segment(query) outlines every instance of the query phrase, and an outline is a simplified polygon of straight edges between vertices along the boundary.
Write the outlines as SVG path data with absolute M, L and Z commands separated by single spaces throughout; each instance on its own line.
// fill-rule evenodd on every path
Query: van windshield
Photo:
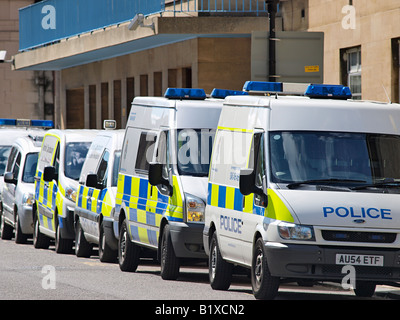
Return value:
M 383 134 L 330 132 L 301 132 L 278 131 L 270 133 L 269 139 L 270 143 L 270 150 L 271 174 L 273 182 L 293 184 L 300 183 L 310 183 L 320 181 L 328 181 L 346 185 L 359 186 L 383 183 L 383 182 L 400 183 L 400 136 Z
M 65 176 L 69 178 L 74 180 L 78 180 L 81 172 L 82 167 L 84 162 L 89 148 L 92 142 L 74 142 L 72 143 L 68 143 L 65 148 L 65 167 L 64 172 Z
M 215 129 L 177 129 L 177 140 L 178 171 L 180 175 L 201 176 L 208 176 L 212 145 L 215 134 Z

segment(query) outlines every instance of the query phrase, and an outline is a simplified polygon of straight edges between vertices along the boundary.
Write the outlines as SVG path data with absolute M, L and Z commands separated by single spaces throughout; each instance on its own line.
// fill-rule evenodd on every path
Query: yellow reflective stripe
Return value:
M 254 195 L 253 193 L 247 196 L 244 196 L 244 203 L 243 212 L 249 213 L 253 213 L 254 199 Z
M 219 192 L 219 185 L 212 184 L 211 195 L 211 205 L 214 206 L 218 206 Z
M 233 187 L 226 187 L 226 198 L 225 207 L 232 210 L 234 209 L 235 193 L 235 188 Z
M 241 132 L 252 133 L 253 131 L 253 129 L 236 128 L 230 127 L 224 127 L 220 126 L 216 129 L 221 130 L 230 131 Z
M 278 220 L 290 222 L 294 222 L 294 219 L 289 210 L 280 198 L 272 189 L 268 189 L 268 206 L 265 211 L 265 215 L 266 217 Z

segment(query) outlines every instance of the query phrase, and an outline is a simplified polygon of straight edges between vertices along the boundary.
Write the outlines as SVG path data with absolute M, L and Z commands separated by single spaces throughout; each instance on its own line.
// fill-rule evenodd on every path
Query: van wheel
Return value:
M 84 257 L 88 258 L 91 256 L 93 247 L 86 239 L 81 225 L 79 220 L 76 221 L 75 236 L 75 253 L 77 257 Z
M 138 266 L 140 258 L 140 248 L 130 240 L 128 232 L 126 219 L 124 220 L 121 227 L 120 232 L 118 247 L 118 258 L 120 270 L 130 272 L 135 272 Z
M 162 279 L 167 280 L 175 280 L 178 278 L 180 265 L 179 260 L 176 256 L 174 250 L 172 243 L 170 232 L 170 226 L 166 223 L 163 233 L 161 241 L 161 275 Z
M 72 251 L 73 240 L 71 239 L 66 239 L 62 238 L 61 234 L 61 230 L 60 225 L 61 224 L 57 223 L 55 241 L 55 249 L 56 253 L 62 253 L 60 254 L 67 253 L 71 253 Z
M 376 286 L 377 285 L 373 282 L 367 281 L 357 281 L 356 283 L 356 287 L 354 290 L 355 293 L 357 297 L 372 297 L 375 292 Z
M 256 240 L 251 269 L 251 281 L 252 285 L 253 293 L 256 299 L 273 299 L 276 295 L 278 291 L 279 287 L 279 278 L 271 276 L 268 267 L 264 247 L 263 239 L 261 237 Z
M 13 227 L 6 223 L 3 215 L 1 215 L 1 221 L 0 225 L 1 239 L 6 240 L 11 240 L 13 236 Z
M 232 276 L 233 265 L 227 262 L 222 258 L 220 250 L 218 245 L 217 236 L 215 232 L 212 237 L 210 248 L 209 263 L 209 278 L 211 287 L 216 290 L 226 290 L 230 287 Z
M 50 244 L 50 238 L 49 238 L 45 235 L 41 233 L 39 228 L 40 222 L 39 224 L 39 219 L 36 217 L 34 221 L 33 240 L 33 244 L 35 248 L 40 249 L 48 249 L 48 248 Z
M 22 233 L 20 221 L 19 216 L 20 215 L 16 214 L 15 219 L 15 243 L 20 244 L 25 244 L 27 241 L 28 236 L 26 234 Z
M 101 262 L 115 262 L 117 258 L 117 252 L 116 250 L 112 250 L 108 244 L 107 245 L 106 237 L 105 235 L 103 221 L 100 226 L 99 247 L 99 258 Z

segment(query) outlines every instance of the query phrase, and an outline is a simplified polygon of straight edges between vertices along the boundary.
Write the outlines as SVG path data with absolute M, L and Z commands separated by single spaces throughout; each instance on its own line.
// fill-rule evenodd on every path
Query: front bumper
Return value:
M 206 259 L 207 257 L 204 251 L 203 242 L 203 232 L 204 224 L 200 223 L 191 223 L 173 222 L 169 222 L 171 238 L 175 253 L 177 257 L 182 258 L 193 258 Z
M 364 280 L 380 282 L 400 281 L 400 250 L 394 249 L 347 247 L 288 244 L 274 243 L 267 242 L 265 245 L 265 250 L 267 257 L 268 265 L 271 275 L 283 278 L 305 278 L 319 280 L 333 280 L 340 281 L 346 276 L 346 272 L 342 273 L 344 265 L 336 264 L 336 254 L 366 255 L 383 256 L 384 263 L 383 266 L 372 266 L 354 265 L 356 273 L 357 280 Z

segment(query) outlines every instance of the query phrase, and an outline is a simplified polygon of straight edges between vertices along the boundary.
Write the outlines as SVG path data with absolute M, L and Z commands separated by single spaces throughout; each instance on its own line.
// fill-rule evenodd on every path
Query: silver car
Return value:
M 1 232 L 1 238 L 11 240 L 15 229 L 15 243 L 25 243 L 27 239 L 33 232 L 32 205 L 34 202 L 34 179 L 36 171 L 38 156 L 43 139 L 44 132 L 40 133 L 36 135 L 31 135 L 17 139 L 14 143 L 10 152 L 4 177 L 4 182 L 3 191 L 1 195 L 2 201 Z

